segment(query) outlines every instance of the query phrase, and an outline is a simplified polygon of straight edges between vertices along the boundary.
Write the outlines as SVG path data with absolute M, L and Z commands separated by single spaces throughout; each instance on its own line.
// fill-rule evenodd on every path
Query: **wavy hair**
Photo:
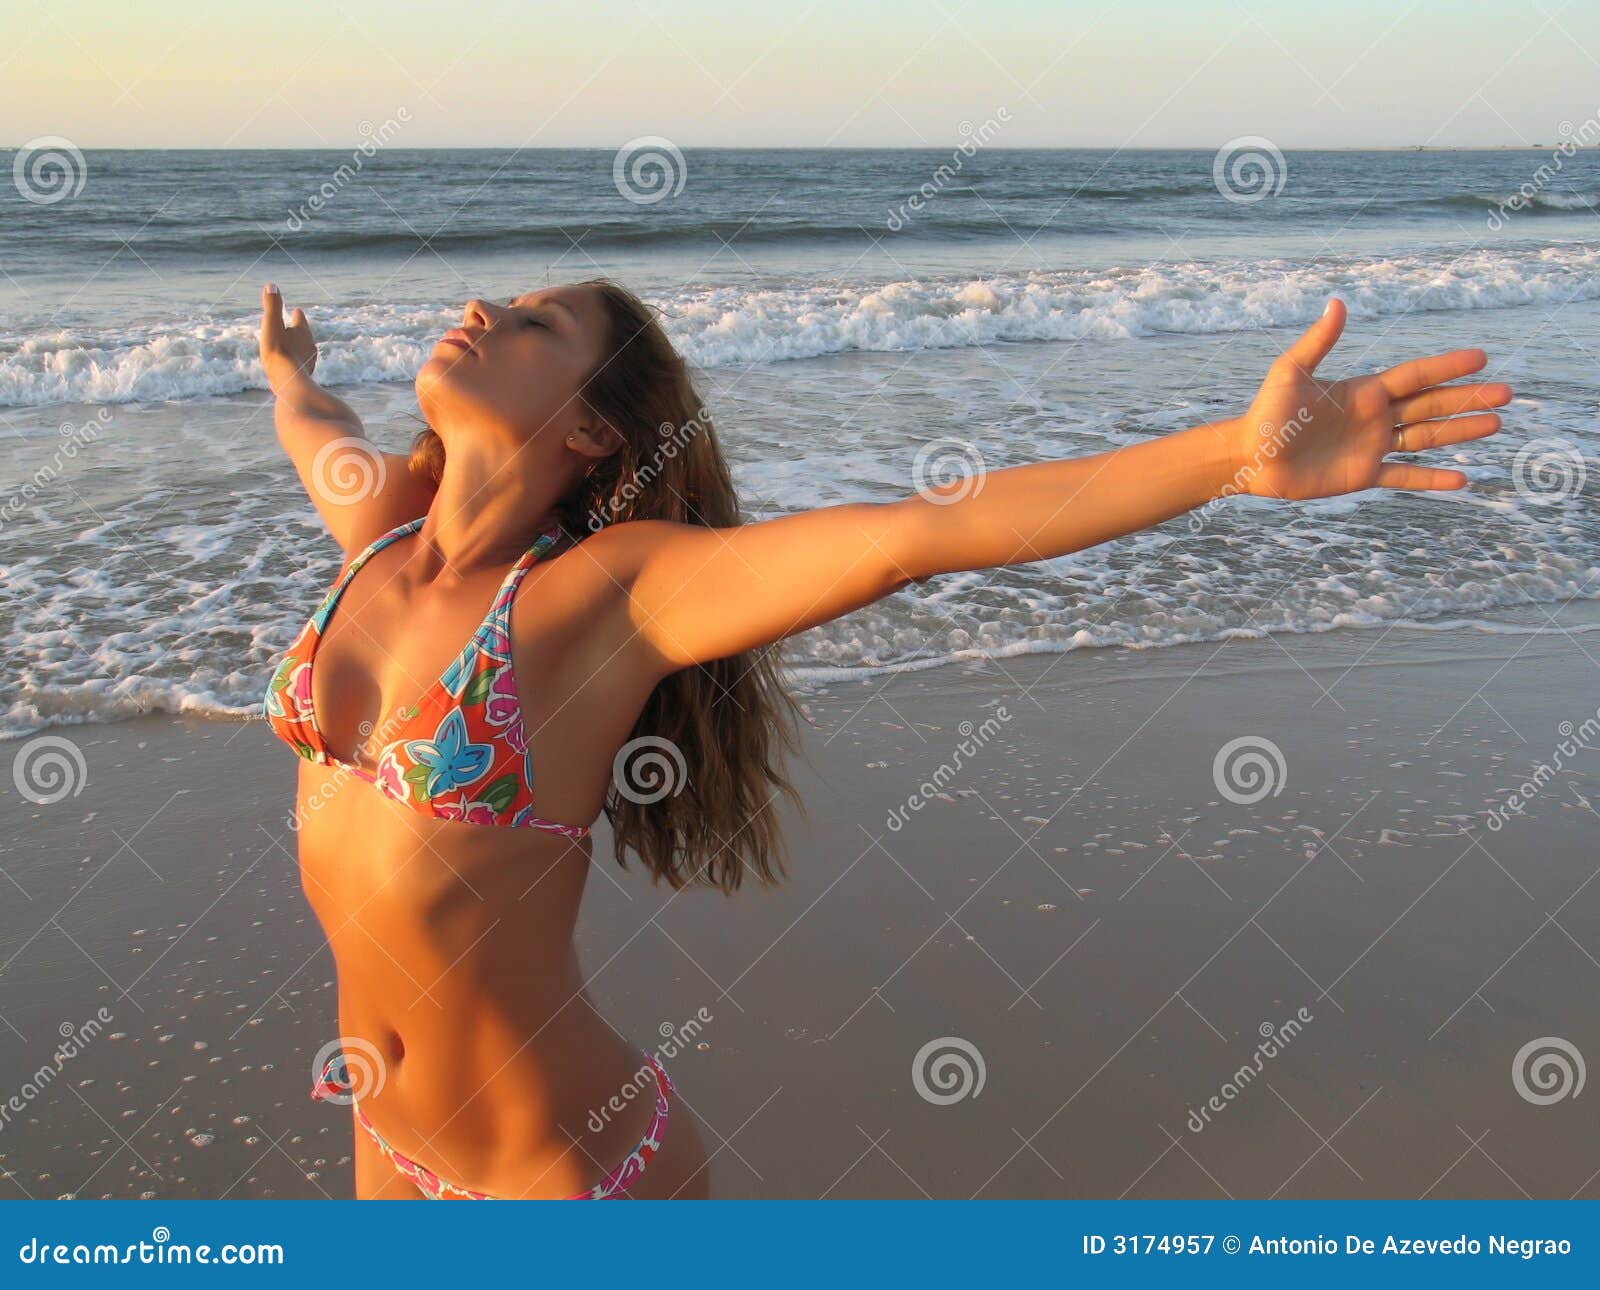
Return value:
M 798 751 L 801 710 L 780 679 L 777 644 L 684 668 L 664 678 L 648 698 L 628 739 L 656 749 L 664 739 L 683 757 L 682 788 L 648 804 L 635 801 L 613 780 L 603 809 L 614 833 L 618 863 L 626 867 L 626 852 L 634 852 L 656 880 L 664 880 L 674 889 L 700 884 L 733 893 L 749 872 L 768 885 L 784 877 L 786 848 L 773 803 L 781 792 L 804 814 L 804 804 L 783 770 L 783 753 Z M 577 283 L 596 292 L 605 307 L 608 328 L 600 362 L 580 389 L 587 408 L 621 434 L 622 446 L 580 478 L 556 509 L 563 530 L 576 542 L 612 524 L 648 518 L 723 529 L 743 522 L 730 470 L 687 366 L 650 308 L 631 292 L 606 278 Z M 418 433 L 411 449 L 410 470 L 437 483 L 444 469 L 444 445 L 432 427 Z

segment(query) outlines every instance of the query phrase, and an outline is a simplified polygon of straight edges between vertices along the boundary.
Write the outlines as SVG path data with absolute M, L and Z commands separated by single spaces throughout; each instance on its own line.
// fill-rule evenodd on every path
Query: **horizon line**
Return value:
M 1547 151 L 1554 144 L 1530 143 L 1420 144 L 1356 144 L 1276 145 L 1283 152 L 1411 151 L 1416 152 Z M 680 149 L 698 151 L 814 151 L 847 152 L 873 151 L 948 152 L 952 145 L 922 144 L 673 144 Z M 348 147 L 331 145 L 219 145 L 215 144 L 83 145 L 70 141 L 82 151 L 154 152 L 161 151 L 265 152 L 346 152 Z M 1220 144 L 1118 145 L 1097 144 L 1028 144 L 1020 145 L 986 145 L 983 152 L 1215 152 Z M 579 151 L 616 152 L 623 144 L 573 144 L 551 145 L 475 144 L 385 145 L 383 151 L 430 152 L 434 151 L 537 152 Z M 0 152 L 20 152 L 27 144 L 0 144 Z M 1600 151 L 1600 144 L 1578 146 L 1577 151 Z

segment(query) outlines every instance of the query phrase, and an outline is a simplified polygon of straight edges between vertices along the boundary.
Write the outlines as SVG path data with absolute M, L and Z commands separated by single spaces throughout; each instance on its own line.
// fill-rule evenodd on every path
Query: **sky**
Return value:
M 1561 125 L 1600 113 L 1600 5 L 1591 0 L 1372 2 L 1102 0 L 819 0 L 815 3 L 483 0 L 450 4 L 363 0 L 138 0 L 0 0 L 0 148 L 58 135 L 81 147 L 356 147 L 368 132 L 393 121 L 396 146 L 609 147 L 649 134 L 686 146 L 951 146 L 1004 110 L 1003 146 L 1212 147 L 1242 135 L 1264 136 L 1280 147 L 1555 144 Z

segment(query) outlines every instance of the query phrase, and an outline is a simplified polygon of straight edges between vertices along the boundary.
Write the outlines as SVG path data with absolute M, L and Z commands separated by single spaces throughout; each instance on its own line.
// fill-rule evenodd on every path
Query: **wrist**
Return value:
M 269 386 L 275 397 L 281 401 L 290 402 L 316 396 L 322 392 L 307 369 L 287 360 L 282 360 L 266 368 Z
M 1208 501 L 1245 491 L 1244 479 L 1248 470 L 1250 447 L 1247 430 L 1242 419 L 1234 418 L 1197 428 L 1202 446 L 1199 473 L 1206 495 L 1202 500 Z

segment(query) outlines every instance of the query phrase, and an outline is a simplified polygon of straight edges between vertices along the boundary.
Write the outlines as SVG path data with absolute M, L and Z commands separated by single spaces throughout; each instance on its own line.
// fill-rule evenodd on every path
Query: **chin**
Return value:
M 449 355 L 435 355 L 427 359 L 420 368 L 414 380 L 414 389 L 420 403 L 445 403 L 459 400 L 461 396 L 461 373 L 458 366 Z
M 440 415 L 453 401 L 450 395 L 449 383 L 440 365 L 430 359 L 419 371 L 413 383 L 414 392 L 424 419 L 432 426 L 440 425 Z

